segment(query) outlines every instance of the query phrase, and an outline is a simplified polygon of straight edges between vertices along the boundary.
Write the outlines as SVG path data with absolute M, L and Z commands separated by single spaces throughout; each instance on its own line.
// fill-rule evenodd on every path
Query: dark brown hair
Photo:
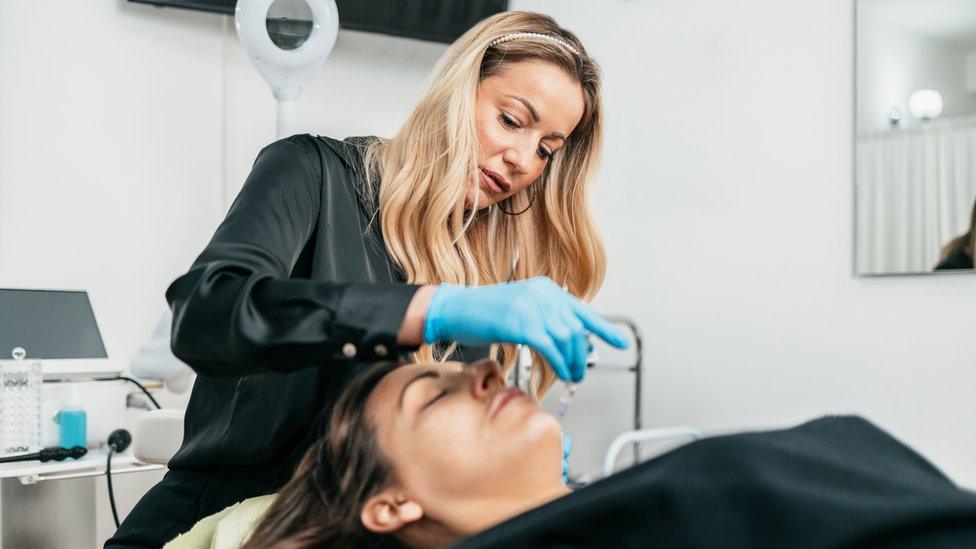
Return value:
M 944 247 L 940 255 L 939 262 L 944 262 L 951 256 L 961 249 L 969 248 L 968 253 L 972 256 L 976 255 L 976 202 L 974 202 L 970 220 L 968 232 L 954 238 L 948 243 Z
M 245 545 L 245 549 L 285 548 L 292 549 L 319 547 L 342 548 L 399 548 L 403 546 L 394 536 L 373 534 L 362 525 L 360 513 L 367 500 L 386 486 L 391 479 L 391 467 L 378 447 L 375 428 L 366 416 L 366 403 L 369 396 L 383 378 L 404 363 L 384 361 L 366 368 L 351 379 L 332 410 L 327 430 L 306 452 L 290 480 L 281 490 L 258 524 Z

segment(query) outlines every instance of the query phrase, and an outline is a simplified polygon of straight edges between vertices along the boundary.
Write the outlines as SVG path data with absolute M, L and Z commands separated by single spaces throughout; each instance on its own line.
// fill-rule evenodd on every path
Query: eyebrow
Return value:
M 540 122 L 540 117 L 538 113 L 532 104 L 526 99 L 520 96 L 508 94 L 506 94 L 506 97 L 512 98 L 517 100 L 521 102 L 528 110 L 533 119 L 536 123 Z M 553 132 L 551 135 L 564 141 L 566 140 L 566 136 L 560 132 Z
M 398 408 L 402 409 L 402 407 L 404 396 L 408 388 L 416 381 L 426 378 L 436 378 L 441 377 L 439 373 L 433 370 L 427 370 L 417 375 L 407 382 L 403 387 L 399 396 L 398 403 Z

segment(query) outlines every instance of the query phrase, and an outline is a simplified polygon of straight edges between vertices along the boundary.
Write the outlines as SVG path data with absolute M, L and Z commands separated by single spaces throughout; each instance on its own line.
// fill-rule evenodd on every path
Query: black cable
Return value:
M 108 491 L 108 496 L 114 521 L 117 529 L 120 527 L 120 523 L 114 498 L 113 487 L 111 476 L 111 460 L 114 453 L 114 449 L 110 447 L 108 454 L 106 468 L 107 485 Z
M 116 527 L 119 528 L 120 523 L 114 498 L 113 486 L 111 476 L 111 460 L 114 453 L 123 451 L 128 447 L 131 442 L 131 434 L 123 428 L 112 432 L 108 438 L 108 453 L 106 467 L 106 472 L 108 495 L 113 516 Z
M 138 381 L 130 377 L 119 375 L 118 376 L 106 378 L 95 378 L 94 381 L 113 381 L 122 380 L 130 382 L 136 385 L 149 399 L 157 409 L 162 409 L 161 405 L 156 400 L 144 386 Z
M 126 376 L 117 376 L 118 379 L 127 381 L 132 383 L 139 387 L 139 388 L 149 399 L 156 407 L 157 409 L 161 409 L 162 407 L 150 393 L 141 383 L 134 379 Z

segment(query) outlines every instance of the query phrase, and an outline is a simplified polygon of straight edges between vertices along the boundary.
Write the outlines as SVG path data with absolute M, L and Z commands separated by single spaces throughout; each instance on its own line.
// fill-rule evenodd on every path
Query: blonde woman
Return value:
M 446 52 L 423 99 L 393 139 L 351 138 L 342 141 L 306 135 L 281 140 L 262 149 L 244 186 L 213 238 L 187 272 L 170 285 L 165 295 L 173 311 L 172 352 L 199 373 L 187 411 L 184 441 L 165 478 L 141 500 L 106 547 L 158 546 L 190 528 L 199 519 L 242 499 L 273 492 L 285 483 L 316 432 L 313 423 L 327 421 L 333 403 L 360 364 L 407 355 L 414 361 L 475 359 L 480 345 L 509 369 L 515 360 L 515 344 L 525 344 L 535 352 L 534 391 L 541 395 L 557 378 L 577 382 L 584 376 L 588 332 L 623 348 L 625 338 L 586 304 L 601 286 L 605 267 L 604 250 L 589 211 L 588 194 L 595 175 L 603 134 L 599 68 L 577 38 L 546 15 L 506 11 L 483 21 L 459 38 Z

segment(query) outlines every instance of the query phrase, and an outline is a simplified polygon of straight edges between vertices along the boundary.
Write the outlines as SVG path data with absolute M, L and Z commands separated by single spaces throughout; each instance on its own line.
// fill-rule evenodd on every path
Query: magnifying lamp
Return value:
M 281 138 L 291 135 L 294 127 L 295 105 L 307 83 L 321 66 L 333 48 L 339 28 L 339 18 L 335 0 L 238 0 L 235 11 L 235 24 L 239 38 L 252 61 L 270 86 L 278 105 L 277 136 Z

